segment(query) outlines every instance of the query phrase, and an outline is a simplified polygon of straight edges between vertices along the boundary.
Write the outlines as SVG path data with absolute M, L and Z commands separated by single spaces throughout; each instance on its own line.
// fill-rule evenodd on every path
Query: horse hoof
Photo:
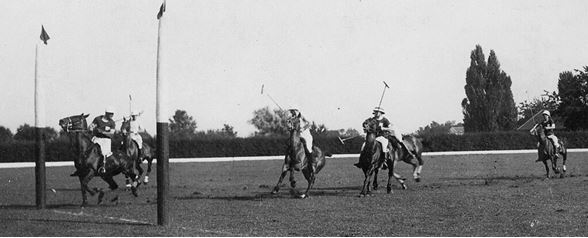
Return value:
M 401 186 L 403 190 L 406 190 L 407 188 L 408 187 L 404 184 L 401 185 Z
M 421 178 L 415 178 L 416 183 L 417 182 L 421 182 Z
M 387 192 L 389 195 L 392 191 L 392 188 L 391 187 L 387 187 Z
M 148 176 L 145 176 L 144 179 L 144 183 L 147 184 L 149 183 L 149 179 Z
M 305 194 L 301 194 L 299 197 L 302 199 L 308 198 L 309 196 Z
M 563 172 L 561 175 L 560 173 L 560 178 L 565 178 L 565 174 Z
M 132 194 L 136 197 L 138 197 L 138 194 L 137 189 L 138 188 L 135 187 L 131 188 Z
M 367 195 L 364 194 L 361 194 L 360 193 L 359 198 L 363 198 Z
M 277 187 L 273 190 L 272 190 L 271 194 L 274 195 L 278 193 L 279 189 Z

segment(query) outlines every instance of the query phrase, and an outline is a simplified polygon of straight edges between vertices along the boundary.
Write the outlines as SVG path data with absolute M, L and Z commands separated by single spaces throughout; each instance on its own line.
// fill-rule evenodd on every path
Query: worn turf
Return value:
M 422 183 L 412 181 L 411 168 L 405 164 L 399 165 L 399 172 L 407 178 L 408 190 L 401 190 L 395 180 L 393 194 L 385 194 L 386 172 L 380 173 L 380 188 L 373 197 L 359 198 L 360 187 L 363 181 L 363 173 L 352 165 L 358 158 L 330 159 L 318 176 L 315 188 L 308 199 L 294 199 L 287 186 L 282 187 L 279 194 L 273 196 L 269 193 L 277 181 L 282 161 L 256 161 L 170 164 L 171 195 L 170 210 L 171 225 L 165 228 L 157 225 L 155 172 L 151 178 L 152 183 L 139 188 L 140 195 L 136 198 L 123 189 L 108 193 L 104 204 L 96 205 L 97 197 L 90 197 L 90 205 L 82 209 L 79 180 L 68 176 L 74 167 L 47 167 L 47 210 L 37 210 L 35 206 L 34 168 L 12 169 L 0 169 L 0 236 L 588 236 L 588 153 L 570 153 L 567 177 L 543 180 L 545 172 L 542 163 L 534 163 L 534 154 L 502 155 L 438 156 L 426 156 Z M 301 174 L 297 174 L 298 190 L 304 189 L 307 185 Z M 106 183 L 95 178 L 89 185 L 106 189 Z M 123 180 L 119 177 L 118 181 L 122 188 Z

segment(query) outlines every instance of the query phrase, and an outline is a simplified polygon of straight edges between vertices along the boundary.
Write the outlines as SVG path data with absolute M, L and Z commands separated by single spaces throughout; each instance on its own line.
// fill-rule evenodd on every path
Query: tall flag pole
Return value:
M 35 86 L 34 95 L 35 117 L 35 130 L 36 146 L 35 155 L 36 159 L 35 168 L 36 194 L 36 204 L 38 209 L 46 209 L 46 180 L 45 157 L 45 140 L 44 129 L 46 126 L 44 102 L 43 82 L 40 69 L 42 69 L 41 59 L 43 48 L 45 48 L 50 37 L 49 37 L 42 24 L 40 39 L 43 43 L 39 42 L 36 44 L 35 57 Z
M 159 20 L 158 28 L 157 53 L 156 76 L 156 97 L 157 137 L 156 144 L 157 172 L 157 200 L 158 204 L 157 208 L 158 220 L 158 225 L 165 226 L 169 226 L 168 202 L 169 190 L 169 135 L 169 127 L 167 117 L 169 113 L 167 106 L 168 105 L 167 94 L 167 83 L 165 77 L 165 71 L 163 66 L 164 58 L 162 53 L 163 45 L 165 40 L 163 28 L 164 29 L 165 18 L 164 14 L 166 10 L 166 1 L 164 0 L 157 15 L 157 19 Z

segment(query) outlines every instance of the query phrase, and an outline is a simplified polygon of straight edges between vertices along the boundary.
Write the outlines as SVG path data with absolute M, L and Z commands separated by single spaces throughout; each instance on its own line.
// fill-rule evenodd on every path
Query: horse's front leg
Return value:
M 84 176 L 79 176 L 79 180 L 81 185 L 82 199 L 82 207 L 86 205 L 87 205 L 87 197 L 86 192 L 87 192 L 92 196 L 96 195 L 95 194 L 94 191 L 90 190 L 88 186 L 89 182 L 94 176 L 93 170 L 92 172 L 91 170 Z
M 374 166 L 369 166 L 371 167 L 364 172 L 365 177 L 363 186 L 359 196 L 361 197 L 365 197 L 365 196 L 370 194 L 371 193 L 370 188 L 371 179 L 374 172 Z
M 550 175 L 549 177 L 549 167 L 547 163 L 547 160 L 544 160 L 542 161 L 545 167 L 546 173 L 546 178 L 544 179 L 549 179 Z
M 397 160 L 393 160 L 392 162 L 392 166 L 391 166 L 393 169 L 389 171 L 389 176 L 391 176 L 395 178 L 399 183 L 400 184 L 402 189 L 404 190 L 407 189 L 405 182 L 406 179 L 401 176 L 394 171 L 395 168 L 398 162 Z M 387 190 L 390 191 L 391 191 L 391 185 L 389 181 L 388 185 Z M 389 193 L 391 192 L 387 192 Z
M 557 154 L 552 158 L 551 163 L 552 161 L 552 169 L 554 173 L 555 174 L 559 174 L 560 172 L 558 167 L 557 166 L 557 162 L 558 156 Z
M 281 174 L 276 185 L 272 191 L 271 194 L 277 194 L 279 190 L 283 180 L 289 170 L 289 167 L 287 163 L 284 163 L 283 165 Z

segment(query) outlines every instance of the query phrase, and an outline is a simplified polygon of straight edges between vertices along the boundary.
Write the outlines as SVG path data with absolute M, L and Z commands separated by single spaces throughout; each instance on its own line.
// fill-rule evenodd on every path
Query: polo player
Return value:
M 385 112 L 383 108 L 377 106 L 373 111 L 374 116 L 367 119 L 362 123 L 362 127 L 366 129 L 366 125 L 370 124 L 375 122 L 378 126 L 376 128 L 376 140 L 382 145 L 382 150 L 386 156 L 388 156 L 389 150 L 388 146 L 389 140 L 386 138 L 391 131 L 390 125 L 391 125 L 390 121 L 384 116 Z M 354 164 L 356 167 L 361 168 L 359 161 L 358 163 Z M 365 142 L 360 149 L 363 151 L 365 144 Z
M 114 107 L 106 107 L 104 115 L 97 116 L 93 121 L 89 127 L 93 134 L 92 142 L 98 144 L 102 152 L 102 161 L 99 162 L 99 166 L 98 173 L 105 174 L 105 164 L 106 158 L 112 155 L 111 144 L 111 139 L 115 132 L 115 123 L 112 119 L 114 115 Z
M 288 110 L 291 114 L 291 116 L 289 120 L 289 123 L 293 126 L 294 122 L 299 123 L 300 127 L 299 128 L 300 136 L 303 140 L 304 146 L 305 144 L 306 151 L 305 151 L 308 158 L 311 158 L 312 154 L 313 140 L 313 138 L 310 132 L 310 124 L 306 118 L 302 116 L 300 112 L 298 107 L 294 106 Z
M 537 126 L 541 126 L 543 128 L 548 139 L 550 139 L 554 145 L 555 146 L 556 156 L 559 154 L 556 152 L 560 150 L 560 146 L 559 139 L 555 136 L 554 132 L 555 126 L 554 122 L 551 117 L 550 113 L 548 110 L 544 110 L 542 113 L 544 120 L 544 121 L 536 125 L 531 129 L 531 133 L 534 133 L 533 132 Z M 537 159 L 536 162 L 541 160 Z
M 143 142 L 141 135 L 138 133 L 144 131 L 144 128 L 143 128 L 138 120 L 138 116 L 141 114 L 137 111 L 133 111 L 131 114 L 130 120 L 127 128 L 121 128 L 121 131 L 128 133 L 130 137 L 133 141 L 137 143 L 138 149 L 139 158 L 143 157 L 142 156 Z

